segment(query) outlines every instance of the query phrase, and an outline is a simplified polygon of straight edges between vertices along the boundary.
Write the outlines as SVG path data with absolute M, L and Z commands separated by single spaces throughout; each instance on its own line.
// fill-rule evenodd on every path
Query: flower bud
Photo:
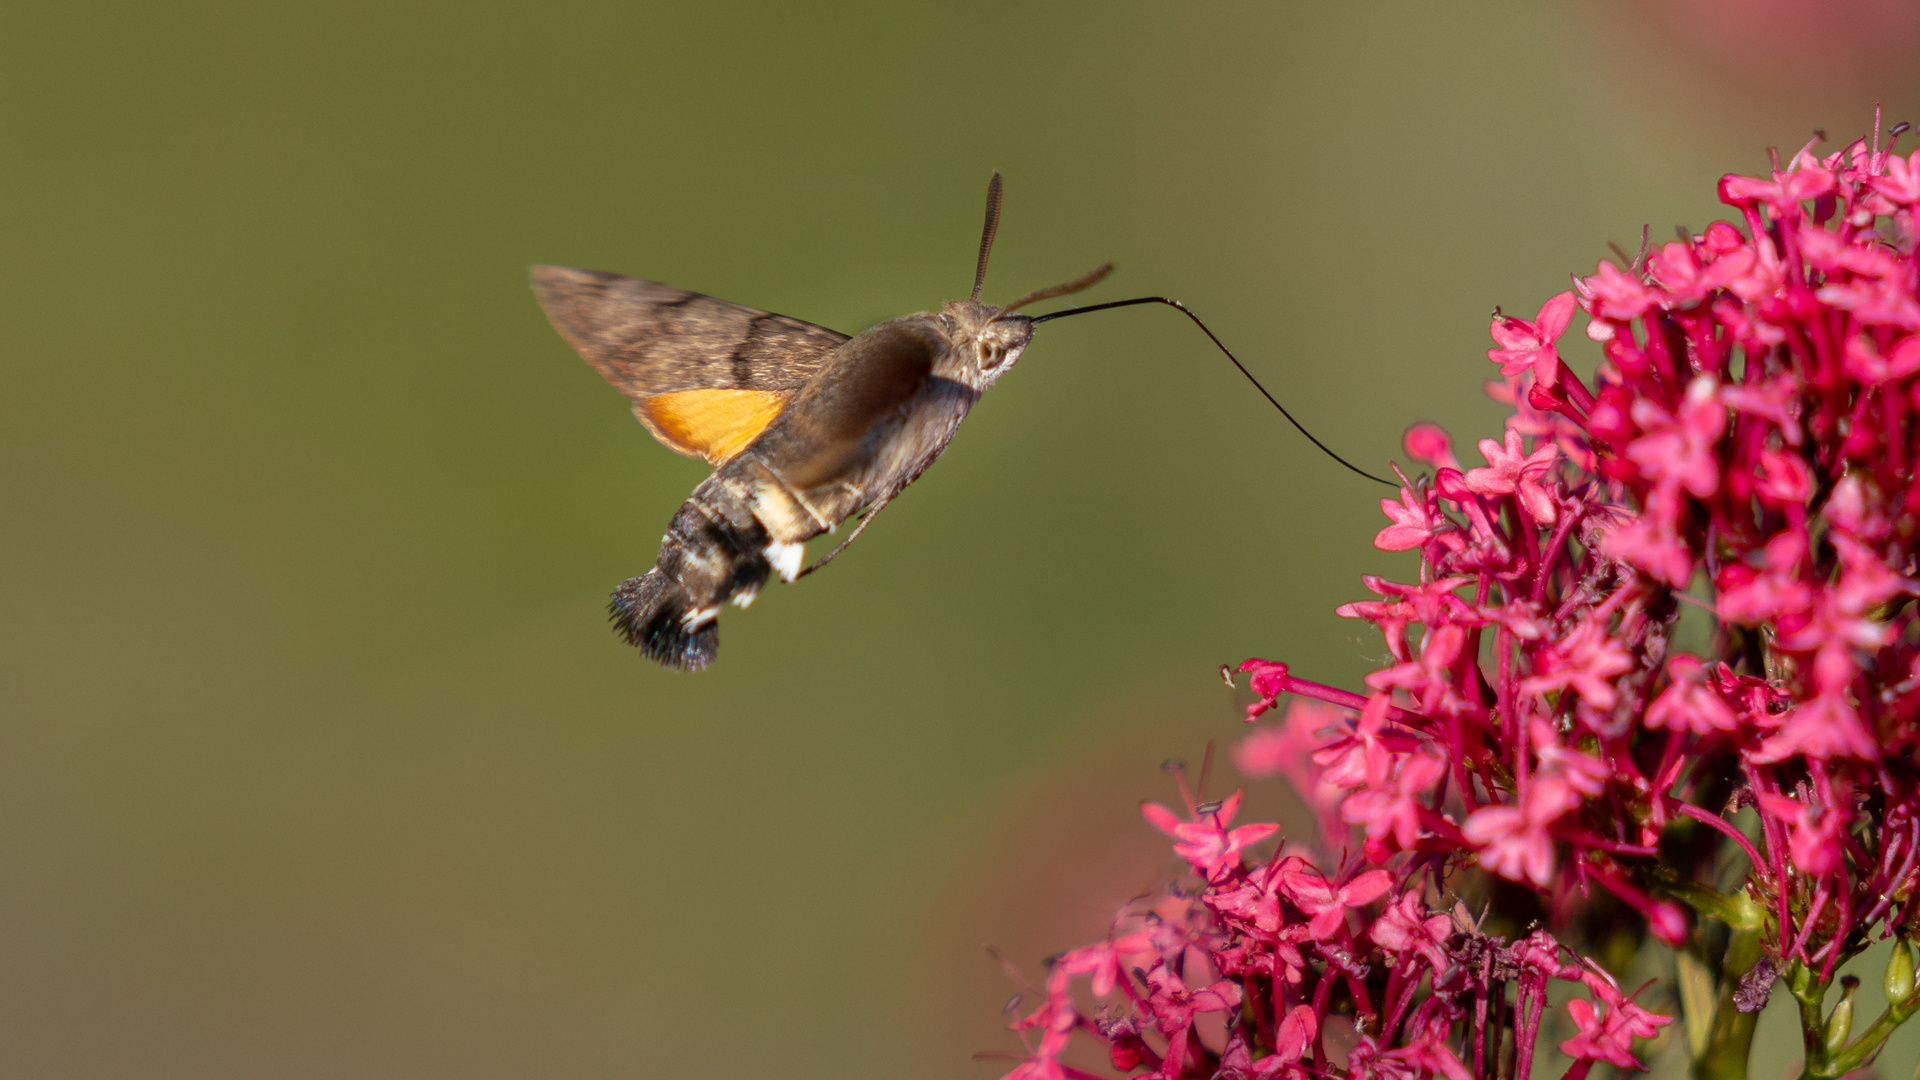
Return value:
M 1895 1005 L 1905 1004 L 1915 993 L 1915 963 L 1912 948 L 1905 938 L 1896 938 L 1890 958 L 1883 977 L 1883 988 L 1889 1003 Z
M 1860 983 L 1857 977 L 1848 974 L 1840 980 L 1842 997 L 1829 1016 L 1825 1033 L 1824 1046 L 1829 1055 L 1842 1051 L 1850 1037 L 1853 1018 L 1853 999 Z
M 1646 912 L 1650 931 L 1658 938 L 1669 945 L 1677 947 L 1685 943 L 1689 929 L 1689 923 L 1684 910 L 1679 904 L 1669 901 L 1660 901 L 1651 905 Z
M 1418 423 L 1409 428 L 1403 438 L 1403 450 L 1413 459 L 1435 467 L 1458 467 L 1448 434 L 1442 428 L 1430 423 Z

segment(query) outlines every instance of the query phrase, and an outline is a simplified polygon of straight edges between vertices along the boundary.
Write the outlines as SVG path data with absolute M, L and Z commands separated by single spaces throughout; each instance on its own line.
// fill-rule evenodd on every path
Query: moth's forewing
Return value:
M 792 390 L 805 383 L 833 349 L 848 340 L 848 336 L 813 324 L 647 280 L 610 273 L 553 266 L 534 266 L 531 283 L 554 327 L 610 382 L 630 397 L 698 389 Z
M 534 266 L 530 275 L 535 293 L 554 327 L 603 377 L 633 401 L 635 414 L 662 443 L 681 453 L 724 462 L 753 442 L 847 336 L 803 321 L 731 303 L 656 282 L 611 273 L 554 266 Z

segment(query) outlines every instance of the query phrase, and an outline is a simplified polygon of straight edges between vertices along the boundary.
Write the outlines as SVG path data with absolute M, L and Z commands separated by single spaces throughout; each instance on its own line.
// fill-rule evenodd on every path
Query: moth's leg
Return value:
M 823 567 L 853 543 L 878 514 L 891 501 L 892 493 L 879 497 L 867 510 L 849 536 L 819 561 L 799 571 L 792 580 L 798 580 Z

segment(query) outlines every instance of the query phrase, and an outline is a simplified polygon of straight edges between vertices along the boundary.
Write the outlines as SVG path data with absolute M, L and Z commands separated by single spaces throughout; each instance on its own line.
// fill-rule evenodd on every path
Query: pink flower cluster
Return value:
M 1275 824 L 1233 825 L 1240 797 L 1196 805 L 1181 776 L 1185 816 L 1153 803 L 1142 808 L 1149 821 L 1170 835 L 1198 879 L 1194 886 L 1141 900 L 1121 914 L 1109 939 L 1053 958 L 1042 1002 L 1012 1025 L 1028 1039 L 1029 1053 L 1008 1080 L 1059 1080 L 1093 1075 L 1059 1060 L 1075 1032 L 1090 1032 L 1106 1042 L 1112 1067 L 1124 1072 L 1147 1067 L 1155 1077 L 1207 1076 L 1225 1080 L 1302 1080 L 1322 1074 L 1400 1080 L 1438 1074 L 1456 1080 L 1485 1076 L 1503 1054 L 1501 1028 L 1486 1017 L 1511 1012 L 1516 1027 L 1504 1052 L 1526 1077 L 1547 1004 L 1547 985 L 1556 978 L 1582 986 L 1589 994 L 1568 1006 L 1578 1032 L 1561 1047 L 1582 1059 L 1639 1068 L 1631 1043 L 1671 1021 L 1640 1007 L 1597 963 L 1577 961 L 1544 929 L 1511 944 L 1482 932 L 1464 913 L 1437 914 L 1428 908 L 1421 891 L 1387 870 L 1350 865 L 1330 880 L 1300 855 L 1289 854 L 1248 865 L 1246 850 L 1277 833 Z M 1085 979 L 1094 998 L 1120 1002 L 1088 1015 L 1074 1000 L 1072 984 Z M 1347 1069 L 1336 1073 L 1327 1068 L 1329 1037 L 1339 1040 Z M 1209 1046 L 1197 1022 L 1214 1013 L 1219 1036 Z M 1461 1047 L 1454 1031 L 1464 1025 L 1480 1036 Z M 1347 1014 L 1344 1026 L 1327 1022 L 1335 1008 Z
M 1008 1080 L 1087 1076 L 1060 1059 L 1076 1032 L 1105 1041 L 1115 1069 L 1178 1077 L 1529 1078 L 1550 979 L 1584 986 L 1565 1012 L 1575 1034 L 1557 1045 L 1580 1077 L 1597 1061 L 1637 1069 L 1633 1043 L 1669 1022 L 1624 996 L 1605 969 L 1561 945 L 1599 893 L 1667 944 L 1687 942 L 1704 915 L 1755 934 L 1762 957 L 1726 974 L 1746 981 L 1740 1008 L 1758 1007 L 1775 970 L 1821 988 L 1874 937 L 1920 931 L 1920 620 L 1916 619 L 1920 438 L 1920 150 L 1903 159 L 1875 139 L 1820 157 L 1808 146 L 1765 178 L 1726 176 L 1718 189 L 1735 216 L 1577 280 L 1530 319 L 1495 314 L 1492 394 L 1514 408 L 1501 439 L 1479 441 L 1484 467 L 1463 466 L 1439 428 L 1414 427 L 1405 451 L 1433 470 L 1386 501 L 1377 549 L 1419 553 L 1416 581 L 1365 580 L 1375 597 L 1339 609 L 1380 629 L 1391 658 L 1354 693 L 1296 677 L 1285 663 L 1247 660 L 1257 715 L 1295 694 L 1284 724 L 1257 728 L 1236 753 L 1249 776 L 1285 775 L 1322 820 L 1323 872 L 1298 848 L 1270 850 L 1277 825 L 1232 825 L 1240 798 L 1144 809 L 1194 875 L 1123 912 L 1108 940 L 1058 957 L 1039 1007 L 1015 1020 L 1029 1053 Z M 1512 941 L 1485 932 L 1455 899 L 1473 875 L 1490 875 L 1537 897 L 1544 922 Z M 1569 369 L 1557 344 L 1579 312 L 1604 358 L 1590 381 Z M 1729 894 L 1715 889 L 1730 844 L 1745 876 Z

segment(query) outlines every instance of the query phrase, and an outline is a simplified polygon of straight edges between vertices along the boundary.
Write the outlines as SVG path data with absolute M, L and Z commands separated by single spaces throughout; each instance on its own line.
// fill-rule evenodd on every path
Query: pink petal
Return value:
M 1350 907 L 1367 904 L 1381 896 L 1392 887 L 1393 881 L 1391 875 L 1381 870 L 1374 870 L 1360 875 L 1341 889 L 1341 896 Z
M 1551 298 L 1542 306 L 1535 321 L 1542 343 L 1550 343 L 1556 340 L 1565 332 L 1576 306 L 1574 292 L 1566 291 Z
M 1157 803 L 1143 802 L 1141 806 L 1141 812 L 1148 822 L 1167 835 L 1177 835 L 1180 827 L 1187 823 L 1167 808 Z

